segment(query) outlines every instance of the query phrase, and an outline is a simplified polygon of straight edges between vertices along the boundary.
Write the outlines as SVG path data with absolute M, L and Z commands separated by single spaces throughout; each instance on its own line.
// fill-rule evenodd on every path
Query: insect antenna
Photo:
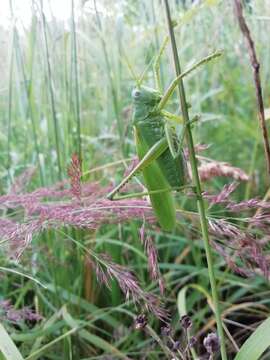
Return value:
M 152 66 L 153 68 L 155 80 L 155 84 L 158 90 L 161 91 L 161 84 L 159 70 L 159 66 L 161 57 L 168 43 L 168 37 L 166 37 L 163 42 L 158 54 L 153 56 L 139 77 L 135 74 L 134 67 L 132 66 L 126 53 L 123 51 L 124 60 L 129 70 L 130 74 L 132 78 L 135 82 L 138 89 L 141 85 L 146 76 L 147 73 Z
M 167 45 L 169 40 L 168 36 L 166 36 L 162 43 L 157 55 L 154 55 L 149 63 L 144 70 L 139 80 L 139 84 L 141 84 L 147 72 L 152 65 L 153 67 L 153 69 L 155 81 L 155 87 L 156 87 L 158 91 L 162 92 L 162 89 L 160 75 L 160 65 L 161 57 L 163 54 Z
M 148 64 L 145 68 L 140 77 L 139 82 L 139 84 L 140 86 L 145 77 L 150 67 L 154 67 L 153 68 L 155 79 L 155 84 L 159 91 L 161 91 L 160 79 L 158 67 L 159 67 L 160 59 L 168 42 L 168 40 L 166 37 L 161 47 L 158 53 L 158 54 L 153 56 Z
M 139 87 L 140 87 L 148 71 L 152 65 L 154 61 L 155 57 L 154 55 L 148 64 L 143 71 L 139 79 Z
M 129 60 L 128 57 L 124 51 L 123 52 L 124 59 L 125 61 L 129 71 L 132 78 L 135 82 L 137 87 L 139 88 L 140 86 L 140 81 L 134 70 L 134 69 Z

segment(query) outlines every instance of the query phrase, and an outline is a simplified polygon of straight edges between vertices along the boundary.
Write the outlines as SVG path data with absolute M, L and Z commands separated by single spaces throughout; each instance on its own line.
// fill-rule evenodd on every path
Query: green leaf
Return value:
M 23 358 L 16 346 L 9 335 L 6 331 L 4 327 L 0 324 L 0 350 L 7 360 L 23 360 Z
M 260 358 L 260 357 L 264 352 L 270 345 L 270 317 L 269 317 L 261 324 L 251 336 L 247 339 L 234 359 L 235 360 L 256 360 Z

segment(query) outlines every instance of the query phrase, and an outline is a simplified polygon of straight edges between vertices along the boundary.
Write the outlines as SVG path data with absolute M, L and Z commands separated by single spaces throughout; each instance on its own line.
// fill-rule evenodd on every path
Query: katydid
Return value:
M 174 80 L 163 96 L 157 90 L 138 84 L 132 92 L 134 110 L 132 123 L 134 131 L 137 153 L 140 161 L 136 167 L 131 171 L 129 175 L 122 180 L 120 184 L 111 191 L 107 196 L 108 199 L 115 200 L 130 196 L 114 198 L 117 192 L 135 175 L 140 171 L 142 172 L 144 181 L 149 195 L 152 206 L 158 221 L 162 229 L 166 231 L 172 231 L 176 224 L 176 210 L 175 203 L 172 192 L 173 189 L 180 190 L 186 187 L 187 181 L 186 163 L 183 152 L 182 146 L 185 129 L 183 126 L 181 137 L 179 141 L 174 127 L 169 123 L 172 121 L 180 122 L 180 117 L 163 110 L 176 86 L 178 81 L 200 65 L 220 55 L 220 53 L 215 52 L 197 63 Z

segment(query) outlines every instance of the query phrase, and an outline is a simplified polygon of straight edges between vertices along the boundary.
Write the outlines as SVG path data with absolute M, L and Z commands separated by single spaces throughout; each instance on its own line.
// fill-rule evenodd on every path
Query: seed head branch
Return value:
M 254 42 L 251 36 L 249 28 L 245 20 L 243 13 L 243 9 L 242 5 L 241 0 L 234 0 L 234 4 L 236 16 L 237 17 L 240 29 L 246 41 L 251 64 L 253 71 L 254 81 L 257 101 L 258 111 L 258 116 L 262 132 L 263 139 L 266 159 L 268 172 L 270 175 L 270 149 L 268 137 L 268 133 L 266 124 L 265 119 L 263 98 L 262 93 L 262 89 L 260 77 L 260 64 L 257 58 Z

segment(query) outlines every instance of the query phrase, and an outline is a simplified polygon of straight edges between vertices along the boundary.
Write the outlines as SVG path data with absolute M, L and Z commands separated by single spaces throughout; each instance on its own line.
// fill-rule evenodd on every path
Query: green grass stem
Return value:
M 210 283 L 211 287 L 218 333 L 220 338 L 221 352 L 222 360 L 227 360 L 224 334 L 223 329 L 221 313 L 219 303 L 218 292 L 215 275 L 213 257 L 210 245 L 208 229 L 208 225 L 202 193 L 199 175 L 198 173 L 196 156 L 194 148 L 193 138 L 189 118 L 188 107 L 187 105 L 185 91 L 182 77 L 178 83 L 179 95 L 183 117 L 187 129 L 186 136 L 188 146 L 193 179 L 197 194 L 197 204 L 200 218 L 202 233 L 207 260 Z M 167 21 L 173 55 L 176 76 L 181 75 L 181 69 L 175 38 L 168 0 L 164 0 Z

